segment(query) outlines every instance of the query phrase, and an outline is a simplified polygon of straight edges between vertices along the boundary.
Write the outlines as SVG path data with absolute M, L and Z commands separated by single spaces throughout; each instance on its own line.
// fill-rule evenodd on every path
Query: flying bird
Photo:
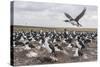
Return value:
M 77 27 L 82 26 L 79 22 L 79 21 L 84 15 L 86 11 L 86 8 L 83 9 L 83 10 L 75 19 L 71 17 L 68 13 L 64 13 L 65 15 L 69 20 L 65 20 L 65 22 L 68 22 L 72 24 L 72 25 L 76 25 Z

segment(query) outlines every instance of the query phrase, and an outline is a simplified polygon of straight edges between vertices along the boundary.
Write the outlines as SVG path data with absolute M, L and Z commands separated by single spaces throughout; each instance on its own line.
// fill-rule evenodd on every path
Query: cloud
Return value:
M 97 8 L 96 6 L 80 5 L 72 5 L 64 4 L 50 3 L 32 2 L 16 1 L 14 3 L 14 25 L 24 25 L 35 26 L 39 26 L 54 27 L 74 27 L 69 23 L 65 23 L 64 20 L 67 19 L 64 14 L 64 12 L 67 12 L 68 13 L 74 18 L 85 8 L 83 7 L 87 8 L 86 14 L 81 18 L 79 22 L 84 26 L 82 27 L 97 27 Z

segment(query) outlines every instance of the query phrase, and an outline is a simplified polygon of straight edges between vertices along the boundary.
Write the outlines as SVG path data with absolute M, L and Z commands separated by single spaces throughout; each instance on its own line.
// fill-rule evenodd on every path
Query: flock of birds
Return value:
M 84 52 L 83 54 L 82 50 L 87 48 L 88 47 L 87 45 L 88 43 L 92 43 L 92 41 L 97 39 L 97 32 L 85 32 L 71 31 L 67 31 L 65 28 L 63 32 L 56 32 L 56 30 L 52 31 L 54 32 L 47 31 L 49 32 L 43 32 L 45 31 L 41 30 L 38 32 L 34 31 L 28 32 L 23 31 L 21 32 L 13 32 L 13 47 L 15 48 L 19 46 L 22 47 L 20 46 L 24 46 L 24 49 L 29 50 L 36 48 L 37 49 L 45 48 L 46 49 L 48 53 L 55 55 L 56 51 L 58 51 L 64 53 L 66 55 L 71 54 L 69 53 L 65 50 L 65 48 L 68 49 L 72 49 L 73 53 L 74 52 L 73 56 L 76 57 L 84 55 Z M 32 56 L 34 57 L 38 55 L 34 52 L 30 52 L 28 55 L 28 56 L 32 57 Z M 35 46 L 34 43 L 37 42 L 38 44 L 38 46 Z M 64 47 L 61 45 L 65 45 Z M 34 54 L 32 55 L 30 56 L 30 54 Z M 53 56 L 52 58 L 54 58 Z

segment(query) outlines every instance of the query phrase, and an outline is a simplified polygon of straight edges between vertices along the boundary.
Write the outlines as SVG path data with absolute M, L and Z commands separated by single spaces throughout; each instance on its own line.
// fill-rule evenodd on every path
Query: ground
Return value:
M 24 50 L 23 47 L 14 47 L 14 64 L 15 66 L 24 65 L 30 65 L 43 64 L 47 64 L 62 63 L 70 63 L 77 62 L 92 61 L 96 61 L 97 59 L 97 45 L 95 41 L 93 42 L 88 44 L 88 47 L 86 49 L 82 50 L 83 54 L 83 56 L 75 57 L 73 57 L 73 53 L 72 49 L 69 49 L 64 46 L 65 45 L 61 46 L 68 52 L 68 55 L 65 55 L 64 53 L 57 51 L 56 50 L 55 55 L 48 53 L 47 54 L 47 50 L 43 48 L 39 49 L 33 48 L 29 50 Z M 38 53 L 38 55 L 34 57 L 27 57 L 27 54 L 30 52 L 32 52 L 30 51 Z M 52 60 L 51 57 L 54 57 L 58 59 L 59 60 Z

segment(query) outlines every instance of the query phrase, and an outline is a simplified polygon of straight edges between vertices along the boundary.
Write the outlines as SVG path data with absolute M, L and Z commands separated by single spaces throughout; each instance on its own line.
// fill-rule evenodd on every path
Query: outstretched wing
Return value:
M 84 13 L 85 15 L 86 9 L 85 7 L 82 12 L 75 18 L 75 22 L 76 20 L 78 22 L 81 17 L 83 17 Z
M 73 19 L 68 13 L 64 13 L 67 18 L 71 20 L 72 19 Z

